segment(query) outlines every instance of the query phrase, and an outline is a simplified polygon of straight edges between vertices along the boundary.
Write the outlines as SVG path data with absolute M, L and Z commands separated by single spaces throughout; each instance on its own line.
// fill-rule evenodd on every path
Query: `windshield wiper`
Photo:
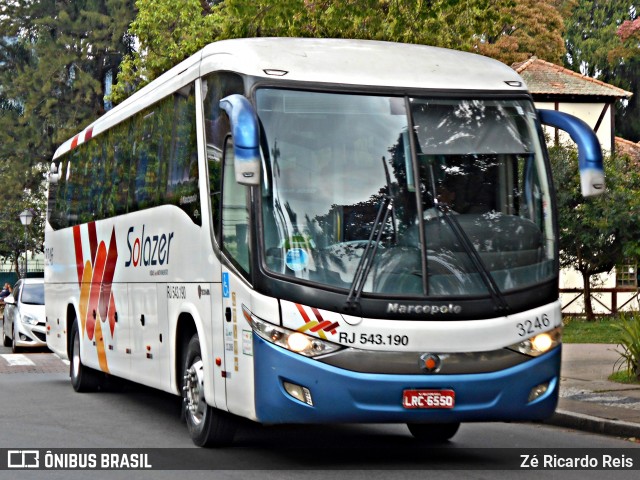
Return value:
M 436 201 L 436 208 L 442 215 L 442 217 L 462 244 L 462 246 L 470 258 L 486 287 L 493 301 L 497 311 L 508 311 L 508 305 L 498 286 L 466 233 L 447 205 Z
M 347 309 L 355 308 L 359 304 L 361 295 L 367 279 L 373 265 L 373 260 L 376 255 L 385 225 L 390 213 L 393 209 L 392 198 L 389 196 L 385 196 L 377 213 L 367 244 L 358 264 L 354 276 L 346 303 Z

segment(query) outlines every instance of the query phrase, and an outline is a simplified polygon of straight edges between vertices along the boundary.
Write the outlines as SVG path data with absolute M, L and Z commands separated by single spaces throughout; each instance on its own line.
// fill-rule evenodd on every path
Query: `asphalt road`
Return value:
M 52 354 L 44 352 L 11 355 L 9 349 L 0 346 L 0 456 L 8 454 L 4 450 L 29 449 L 57 452 L 64 448 L 93 453 L 124 451 L 143 454 L 148 448 L 154 465 L 174 465 L 177 471 L 166 470 L 140 471 L 90 471 L 90 478 L 261 478 L 348 478 L 352 480 L 379 478 L 411 478 L 424 475 L 423 470 L 439 470 L 438 478 L 512 478 L 514 474 L 534 477 L 563 478 L 601 478 L 604 473 L 608 479 L 637 477 L 637 471 L 557 470 L 535 471 L 519 468 L 521 455 L 554 454 L 600 455 L 604 452 L 636 459 L 635 469 L 640 469 L 640 451 L 637 444 L 621 439 L 590 434 L 536 424 L 464 424 L 454 439 L 441 449 L 415 442 L 404 425 L 259 426 L 251 422 L 241 422 L 233 447 L 216 450 L 197 449 L 192 444 L 185 426 L 179 418 L 180 403 L 177 397 L 127 383 L 112 391 L 83 394 L 74 393 L 69 382 L 66 364 Z M 40 478 L 47 479 L 89 478 L 88 472 L 52 471 L 0 470 L 0 479 Z

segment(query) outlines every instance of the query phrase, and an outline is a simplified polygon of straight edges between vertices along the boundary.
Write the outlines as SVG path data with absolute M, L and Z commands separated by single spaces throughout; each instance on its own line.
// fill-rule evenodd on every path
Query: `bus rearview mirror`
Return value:
M 234 94 L 223 98 L 220 102 L 220 106 L 229 116 L 233 141 L 235 158 L 234 162 L 236 181 L 243 185 L 259 185 L 261 160 L 259 146 L 259 126 L 257 116 L 254 109 L 250 103 L 243 95 Z

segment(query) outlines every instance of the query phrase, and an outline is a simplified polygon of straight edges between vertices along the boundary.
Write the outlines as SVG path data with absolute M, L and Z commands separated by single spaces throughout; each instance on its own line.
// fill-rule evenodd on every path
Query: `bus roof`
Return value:
M 470 53 L 429 46 L 365 40 L 299 38 L 245 38 L 219 41 L 208 45 L 147 85 L 60 146 L 54 155 L 54 159 L 164 97 L 199 76 L 215 71 L 230 71 L 266 79 L 365 87 L 459 91 L 527 92 L 524 81 L 513 69 L 493 59 Z
M 493 59 L 470 53 L 430 46 L 365 40 L 298 38 L 252 38 L 227 40 L 210 44 L 202 50 L 202 58 L 205 62 L 208 57 L 226 54 L 224 60 L 219 60 L 230 70 L 258 77 L 273 77 L 267 71 L 288 72 L 280 78 L 295 81 L 332 83 L 346 85 L 373 86 L 389 86 L 409 88 L 461 90 L 501 90 L 510 89 L 504 81 L 523 81 L 513 69 Z

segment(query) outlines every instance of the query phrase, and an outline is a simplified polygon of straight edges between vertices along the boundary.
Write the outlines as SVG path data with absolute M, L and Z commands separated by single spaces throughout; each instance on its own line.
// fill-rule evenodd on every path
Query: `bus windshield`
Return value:
M 270 273 L 347 291 L 360 281 L 362 294 L 419 297 L 496 295 L 552 279 L 556 268 L 554 228 L 548 169 L 536 124 L 534 105 L 527 99 L 392 97 L 261 88 L 256 93 L 258 115 L 264 129 L 263 148 L 264 160 L 261 191 L 263 262 Z

